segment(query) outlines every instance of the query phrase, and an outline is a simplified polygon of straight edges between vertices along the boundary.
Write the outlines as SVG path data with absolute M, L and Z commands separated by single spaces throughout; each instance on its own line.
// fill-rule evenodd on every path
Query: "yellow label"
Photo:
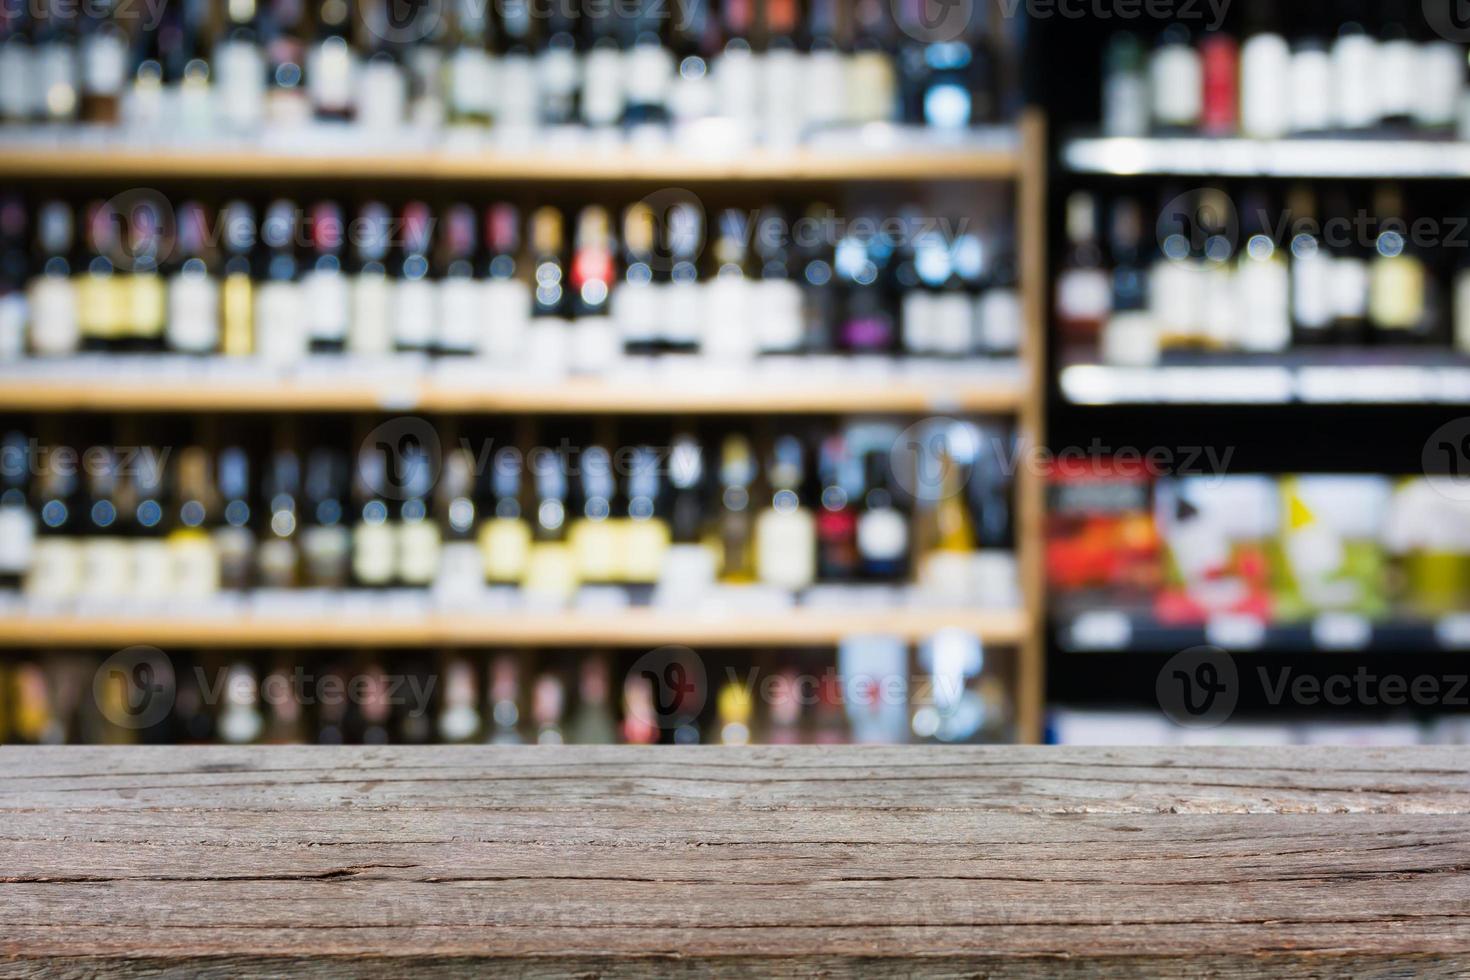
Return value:
M 222 325 L 222 350 L 226 356 L 247 356 L 253 353 L 253 299 L 252 284 L 248 276 L 242 273 L 236 273 L 226 277 L 223 283 L 221 295 Z
M 191 598 L 207 597 L 216 593 L 220 590 L 221 569 L 219 551 L 212 536 L 201 528 L 175 530 L 168 536 L 167 543 L 172 567 L 171 576 L 175 594 Z
M 1381 327 L 1392 329 L 1409 329 L 1418 324 L 1423 317 L 1425 290 L 1425 271 L 1421 262 L 1410 256 L 1399 256 L 1392 258 L 1381 258 L 1373 264 L 1370 282 L 1370 315 L 1372 322 Z
M 574 522 L 569 533 L 569 542 L 573 551 L 578 575 L 584 581 L 598 583 L 618 581 L 620 577 L 622 543 L 620 532 L 622 522 L 608 519 L 597 521 L 584 519 Z
M 644 520 L 626 520 L 623 535 L 623 576 L 625 581 L 632 583 L 655 583 L 659 579 L 671 541 L 670 528 L 665 521 L 655 518 Z
M 572 596 L 577 586 L 576 564 L 572 549 L 564 543 L 545 542 L 534 544 L 530 549 L 522 585 L 528 595 L 536 599 L 564 601 Z
M 82 337 L 107 340 L 117 336 L 125 313 L 123 306 L 127 290 L 118 282 L 119 277 L 98 275 L 88 273 L 77 277 L 76 288 L 78 329 Z
M 495 583 L 519 583 L 525 574 L 531 542 L 531 532 L 528 524 L 523 520 L 507 518 L 495 518 L 483 522 L 478 532 L 478 542 L 486 580 Z
M 127 332 L 132 336 L 147 339 L 155 339 L 162 336 L 166 315 L 166 292 L 164 282 L 160 276 L 152 273 L 133 275 L 128 289 Z

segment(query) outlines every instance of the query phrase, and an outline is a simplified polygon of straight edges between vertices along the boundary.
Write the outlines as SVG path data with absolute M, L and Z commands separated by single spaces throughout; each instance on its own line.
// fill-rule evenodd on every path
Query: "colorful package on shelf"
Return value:
M 1385 547 L 1394 560 L 1391 590 L 1408 612 L 1428 616 L 1438 616 L 1470 609 L 1470 480 L 1441 477 L 1405 479 L 1394 490 L 1383 532 Z
M 1271 550 L 1280 522 L 1276 483 L 1268 476 L 1238 476 L 1234 477 L 1186 477 L 1160 480 L 1155 491 L 1155 516 L 1164 548 L 1165 583 L 1155 602 L 1155 615 L 1161 623 L 1204 623 L 1210 616 L 1224 613 L 1251 616 L 1265 621 L 1271 617 Z
M 1047 575 L 1051 588 L 1062 594 L 1092 593 L 1099 601 L 1146 603 L 1160 586 L 1159 539 L 1151 510 L 1151 480 L 1144 467 L 1108 460 L 1079 461 L 1057 460 L 1048 469 L 1048 501 L 1045 542 Z
M 1277 618 L 1287 622 L 1327 611 L 1351 612 L 1375 619 L 1389 612 L 1387 568 L 1382 533 L 1392 491 L 1391 481 L 1384 476 L 1314 475 L 1284 478 L 1281 482 L 1281 559 L 1276 591 Z

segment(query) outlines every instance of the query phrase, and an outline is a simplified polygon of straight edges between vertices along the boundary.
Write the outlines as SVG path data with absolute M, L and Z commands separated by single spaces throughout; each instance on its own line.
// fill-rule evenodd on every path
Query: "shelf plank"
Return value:
M 513 412 L 552 414 L 606 412 L 632 414 L 854 413 L 859 412 L 921 413 L 942 411 L 1008 413 L 1019 409 L 1025 393 L 1020 380 L 998 378 L 981 383 L 958 385 L 900 380 L 806 386 L 766 384 L 701 388 L 579 379 L 543 385 L 485 388 L 464 385 L 289 382 L 242 383 L 164 380 L 150 383 L 94 381 L 0 381 L 0 411 L 145 411 L 168 412 L 342 411 L 419 410 L 435 412 Z
M 125 646 L 143 643 L 166 647 L 433 647 L 508 646 L 635 647 L 677 643 L 705 647 L 782 646 L 832 646 L 849 636 L 878 632 L 915 641 L 942 629 L 962 629 L 976 634 L 986 643 L 1009 647 L 1019 644 L 1027 631 L 1027 616 L 1020 610 L 862 610 L 800 609 L 770 613 L 699 613 L 639 608 L 606 613 L 570 612 L 480 614 L 446 614 L 358 619 L 315 617 L 102 617 L 15 614 L 0 617 L 0 646 L 20 647 Z
M 1150 175 L 1304 178 L 1350 178 L 1453 179 L 1470 177 L 1470 143 L 1406 139 L 1266 139 L 1187 137 L 1094 137 L 1071 139 L 1062 145 L 1061 160 L 1072 172 L 1121 176 Z
M 332 153 L 276 152 L 256 149 L 218 150 L 62 147 L 44 148 L 0 144 L 0 178 L 70 178 L 280 179 L 479 180 L 585 182 L 632 181 L 788 181 L 1009 179 L 1019 172 L 1019 156 L 1008 130 L 994 138 L 947 147 L 872 151 L 803 149 L 789 152 L 756 151 L 746 155 L 714 158 L 683 153 L 624 150 L 597 154 L 593 163 L 586 152 L 481 152 L 407 151 Z

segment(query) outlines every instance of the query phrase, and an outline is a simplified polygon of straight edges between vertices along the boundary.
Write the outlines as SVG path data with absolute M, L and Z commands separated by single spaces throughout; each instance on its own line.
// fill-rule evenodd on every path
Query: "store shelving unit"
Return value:
M 608 149 L 589 147 L 553 151 L 500 148 L 453 150 L 400 150 L 389 147 L 372 147 L 342 152 L 276 149 L 251 145 L 149 148 L 123 143 L 95 145 L 80 140 L 54 145 L 0 141 L 0 177 L 89 179 L 158 178 L 197 180 L 260 179 L 350 179 L 460 181 L 552 181 L 580 183 L 698 181 L 766 182 L 1011 179 L 1020 171 L 1021 152 L 1015 129 L 995 128 L 943 143 L 928 143 L 898 128 L 883 138 L 854 147 L 692 155 L 681 151 L 619 147 Z M 595 152 L 595 166 L 584 151 Z
M 128 616 L 15 615 L 0 617 L 0 645 L 36 647 L 152 645 L 194 647 L 445 647 L 516 646 L 634 647 L 673 644 L 708 647 L 787 646 L 832 646 L 848 636 L 872 633 L 900 636 L 910 643 L 941 629 L 958 629 L 973 633 L 986 643 L 1010 648 L 1024 642 L 1029 626 L 1021 611 L 943 610 L 793 610 L 770 613 L 700 612 L 642 608 L 604 612 L 424 613 L 346 618 L 328 615 Z
M 731 384 L 725 386 L 651 385 L 584 379 L 487 387 L 427 382 L 347 382 L 272 380 L 258 382 L 168 381 L 140 377 L 138 381 L 0 381 L 0 411 L 125 411 L 180 412 L 330 411 L 351 412 L 396 411 L 556 414 L 599 412 L 618 414 L 828 414 L 873 413 L 920 414 L 928 412 L 1015 413 L 1024 403 L 1025 387 L 1018 379 L 1004 378 L 981 384 L 926 384 L 900 379 L 841 384 L 783 385 L 773 383 Z
M 1014 188 L 1025 334 L 1022 362 L 1013 370 L 948 381 L 883 376 L 837 383 L 803 377 L 723 386 L 580 379 L 542 383 L 468 384 L 416 377 L 368 381 L 160 377 L 138 372 L 126 380 L 43 375 L 0 380 L 0 410 L 23 412 L 307 412 L 416 411 L 447 414 L 886 414 L 919 417 L 952 413 L 1013 415 L 1023 446 L 1040 443 L 1044 402 L 1045 128 L 1040 113 L 1030 112 L 1014 127 L 995 127 L 952 145 L 932 146 L 901 138 L 868 153 L 832 147 L 716 158 L 622 149 L 595 158 L 568 152 L 290 152 L 241 147 L 149 149 L 76 140 L 54 144 L 0 143 L 0 179 L 244 181 L 293 180 L 533 181 L 543 184 L 771 183 L 1006 182 Z M 914 641 L 946 627 L 967 630 L 991 646 L 1016 651 L 1016 732 L 1025 742 L 1041 739 L 1044 700 L 1040 533 L 1043 489 L 1029 466 L 1017 472 L 1017 549 L 1023 607 L 1014 610 L 797 608 L 769 613 L 665 611 L 646 607 L 609 611 L 383 614 L 361 616 L 153 613 L 83 616 L 0 612 L 0 645 L 37 647 L 159 645 L 245 648 L 363 646 L 424 647 L 507 645 L 542 647 L 631 647 L 676 644 L 717 647 L 834 645 L 846 636 L 877 632 Z
M 1459 179 L 1470 177 L 1470 143 L 1431 140 L 1317 139 L 1298 138 L 1274 140 L 1194 137 L 1078 137 L 1061 143 L 1060 162 L 1073 173 L 1118 176 L 1168 176 L 1298 178 Z

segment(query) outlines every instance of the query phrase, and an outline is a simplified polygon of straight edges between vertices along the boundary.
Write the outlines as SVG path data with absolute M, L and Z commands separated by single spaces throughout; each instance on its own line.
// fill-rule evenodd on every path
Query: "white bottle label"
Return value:
M 392 580 L 397 567 L 396 551 L 397 536 L 392 525 L 385 523 L 375 524 L 361 523 L 353 530 L 353 545 L 352 566 L 355 580 L 367 586 L 380 586 L 389 584 Z
M 175 583 L 173 576 L 174 566 L 169 546 L 164 540 L 144 540 L 133 542 L 128 548 L 131 552 L 131 595 L 137 599 L 154 602 L 166 599 L 176 594 Z
M 83 71 L 83 89 L 88 95 L 119 96 L 122 91 L 126 72 L 127 50 L 123 33 L 115 30 L 103 30 L 86 35 L 81 52 Z
M 1204 291 L 1200 307 L 1203 314 L 1202 338 L 1212 347 L 1232 349 L 1244 343 L 1243 333 L 1251 328 L 1244 321 L 1243 309 L 1245 305 L 1243 290 L 1233 267 L 1227 263 L 1206 265 L 1199 274 Z
M 339 270 L 312 269 L 303 277 L 302 286 L 304 297 L 308 336 L 311 342 L 341 344 L 346 339 L 350 314 L 350 292 L 348 278 Z
M 932 338 L 934 352 L 944 355 L 959 356 L 969 353 L 973 345 L 973 308 L 968 294 L 957 291 L 944 291 L 934 295 L 931 310 L 933 329 Z
M 16 575 L 25 573 L 31 567 L 36 531 L 36 518 L 27 507 L 16 505 L 0 506 L 0 573 Z
M 20 359 L 25 354 L 26 327 L 28 316 L 26 297 L 24 293 L 16 291 L 0 297 L 0 362 L 12 362 Z
M 539 81 L 534 63 L 530 57 L 522 55 L 509 55 L 501 61 L 499 73 L 501 85 L 496 122 L 513 129 L 525 129 L 536 126 L 539 101 L 538 87 Z
M 0 45 L 0 118 L 12 121 L 25 121 L 39 110 L 40 94 L 38 87 L 33 84 L 35 69 L 31 47 L 21 39 L 12 39 Z
M 219 283 L 204 273 L 182 272 L 171 277 L 168 284 L 168 299 L 167 342 L 171 349 L 191 353 L 211 353 L 219 347 L 220 335 Z
M 1236 291 L 1243 299 L 1244 308 L 1240 337 L 1242 349 L 1254 352 L 1273 352 L 1285 350 L 1290 344 L 1291 336 L 1289 311 L 1290 297 L 1290 275 L 1286 263 L 1278 257 L 1269 260 L 1245 259 L 1237 273 Z
M 770 144 L 789 145 L 800 139 L 806 122 L 803 102 L 792 95 L 801 91 L 802 75 L 801 56 L 792 48 L 777 48 L 769 51 L 762 58 L 761 118 L 764 137 Z
M 1460 103 L 1464 97 L 1464 83 L 1465 57 L 1457 46 L 1447 41 L 1437 41 L 1422 45 L 1418 62 L 1419 79 L 1414 86 L 1413 115 L 1417 124 L 1430 128 L 1448 128 L 1454 125 Z
M 1150 63 L 1150 75 L 1154 118 L 1160 125 L 1176 127 L 1194 127 L 1199 121 L 1202 109 L 1202 69 L 1200 56 L 1194 48 L 1179 44 L 1170 44 L 1158 49 Z
M 660 44 L 638 43 L 626 52 L 625 80 L 627 101 L 631 104 L 642 106 L 662 106 L 666 101 L 674 67 L 670 52 Z
M 1107 273 L 1097 269 L 1072 269 L 1066 271 L 1060 276 L 1057 287 L 1057 300 L 1058 312 L 1061 318 L 1088 322 L 1100 321 L 1106 317 L 1111 307 L 1111 285 Z
M 798 351 L 802 347 L 804 338 L 803 299 L 800 288 L 791 279 L 762 279 L 752 286 L 752 322 L 755 328 L 759 350 L 763 353 L 785 353 Z
M 1023 331 L 1023 319 L 1020 297 L 1015 290 L 1007 288 L 993 288 L 982 294 L 977 304 L 977 346 L 981 353 L 1001 356 L 1017 354 L 1021 346 Z
M 333 112 L 347 111 L 353 104 L 354 60 L 352 49 L 338 38 L 330 38 L 315 46 L 310 55 L 307 74 L 312 104 L 318 109 Z
M 54 42 L 40 45 L 35 50 L 35 73 L 40 94 L 40 110 L 50 119 L 69 119 L 75 117 L 78 71 L 75 50 L 69 42 Z
M 935 349 L 934 294 L 922 289 L 912 289 L 904 294 L 901 305 L 901 330 L 904 349 L 909 353 L 918 354 L 933 353 Z
M 594 46 L 584 59 L 581 110 L 583 118 L 587 125 L 596 127 L 615 126 L 622 118 L 624 106 L 624 61 L 622 53 L 618 49 L 604 46 Z
M 732 120 L 740 129 L 742 135 L 749 136 L 753 134 L 758 114 L 758 79 L 756 58 L 749 51 L 734 50 L 726 52 L 714 61 L 714 75 L 716 90 L 716 114 Z M 808 72 L 805 89 L 808 106 L 806 115 L 809 120 L 816 118 L 812 110 L 811 101 L 815 96 L 816 90 L 813 85 L 813 75 L 815 64 L 822 55 L 814 54 L 807 58 Z M 840 62 L 830 66 L 840 75 Z M 835 101 L 840 102 L 840 88 Z
M 462 46 L 454 51 L 449 60 L 447 94 L 452 113 L 471 116 L 488 115 L 491 104 L 491 94 L 495 85 L 494 64 L 488 51 L 482 48 Z
M 855 124 L 893 120 L 897 94 L 897 78 L 892 60 L 885 54 L 875 51 L 860 51 L 846 59 L 847 118 Z
M 80 592 L 83 564 L 81 544 L 75 540 L 41 537 L 35 542 L 31 567 L 25 583 L 25 592 L 28 597 L 51 601 L 72 599 Z
M 403 70 L 398 64 L 389 60 L 369 60 L 361 72 L 360 95 L 357 117 L 358 124 L 368 131 L 391 132 L 403 126 L 407 110 L 407 85 Z
M 259 284 L 256 293 L 255 321 L 257 332 L 257 350 L 263 361 L 275 366 L 294 365 L 304 357 L 308 348 L 301 289 L 296 282 L 266 281 Z
M 885 508 L 863 512 L 858 522 L 856 538 L 860 554 L 866 559 L 880 561 L 891 561 L 903 557 L 908 545 L 908 525 L 903 516 L 895 509 Z
M 701 346 L 702 352 L 724 364 L 750 362 L 756 350 L 747 301 L 753 284 L 750 279 L 729 275 L 721 275 L 706 283 L 704 303 L 706 311 L 705 332 Z
M 440 532 L 438 526 L 428 520 L 405 522 L 399 525 L 398 560 L 398 572 L 400 580 L 406 585 L 425 586 L 432 583 L 437 574 L 440 562 Z
M 1337 39 L 1332 48 L 1332 90 L 1334 94 L 1334 119 L 1337 125 L 1352 129 L 1370 128 L 1378 122 L 1378 101 L 1374 89 L 1378 76 L 1378 46 L 1376 41 L 1365 35 L 1349 35 Z
M 1333 119 L 1333 70 L 1331 57 L 1325 49 L 1306 49 L 1293 54 L 1289 90 L 1290 131 L 1301 133 L 1323 132 L 1331 127 Z
M 436 308 L 434 284 L 426 279 L 402 279 L 396 282 L 394 292 L 393 333 L 396 344 L 401 349 L 427 350 L 433 346 L 435 337 Z
M 486 520 L 480 527 L 477 543 L 481 557 L 484 579 L 493 582 L 508 582 L 519 581 L 524 571 L 531 546 L 531 532 L 528 524 L 523 520 L 504 518 Z
M 264 116 L 266 68 L 261 46 L 239 40 L 226 40 L 216 50 L 214 67 L 219 89 L 219 106 L 224 118 L 232 127 L 251 128 L 258 126 Z
M 1324 329 L 1331 325 L 1334 315 L 1333 278 L 1334 260 L 1319 249 L 1315 254 L 1295 256 L 1291 266 L 1293 319 L 1304 330 Z
M 440 330 L 440 346 L 443 351 L 460 354 L 474 354 L 482 349 L 487 331 L 485 296 L 482 283 L 468 276 L 451 276 L 439 282 Z
M 440 562 L 435 579 L 435 588 L 456 595 L 474 595 L 483 581 L 483 570 L 479 549 L 474 542 L 456 541 L 444 543 L 441 549 Z
M 30 340 L 33 350 L 38 354 L 48 356 L 61 356 L 74 353 L 79 344 L 78 304 L 76 290 L 72 279 L 64 276 L 42 275 L 31 280 L 29 291 L 29 312 L 31 320 Z
M 483 298 L 486 328 L 482 338 L 482 352 L 500 362 L 515 362 L 524 356 L 531 306 L 531 294 L 528 284 L 519 280 L 487 280 L 483 286 Z
M 842 55 L 834 49 L 824 48 L 810 53 L 805 59 L 805 76 L 800 91 L 804 96 L 804 112 L 807 125 L 814 128 L 834 125 L 842 121 L 845 108 L 843 93 L 844 64 Z
M 79 596 L 91 600 L 120 598 L 128 592 L 129 583 L 134 577 L 131 551 L 127 539 L 108 537 L 93 537 L 83 539 L 81 546 L 81 571 Z
M 793 590 L 809 587 L 815 580 L 815 525 L 811 512 L 803 508 L 784 513 L 768 509 L 758 515 L 755 527 L 755 542 L 757 558 L 757 576 L 760 581 L 770 585 Z
M 1279 138 L 1287 134 L 1290 124 L 1290 91 L 1288 87 L 1291 68 L 1291 51 L 1285 39 L 1277 34 L 1260 34 L 1250 37 L 1241 50 L 1241 128 L 1246 136 L 1265 139 Z
M 1411 117 L 1414 111 L 1417 90 L 1427 81 L 1423 74 L 1424 65 L 1419 60 L 1420 48 L 1408 39 L 1395 39 L 1379 45 L 1379 77 L 1375 83 L 1378 100 L 1378 110 L 1381 117 Z
M 170 572 L 173 594 L 187 598 L 206 598 L 219 592 L 221 575 L 220 556 L 214 539 L 206 534 L 188 532 L 171 537 L 168 542 L 168 551 L 172 567 Z
M 611 298 L 612 315 L 624 344 L 630 346 L 651 344 L 659 333 L 658 313 L 659 289 L 650 282 L 624 282 L 617 286 Z
M 1146 136 L 1148 129 L 1150 105 L 1147 85 L 1142 75 L 1137 73 L 1118 72 L 1105 79 L 1103 93 L 1103 125 L 1105 135 L 1117 137 Z
M 1361 319 L 1366 317 L 1368 309 L 1369 271 L 1367 261 L 1354 257 L 1337 257 L 1332 260 L 1331 281 L 1331 294 L 1334 300 L 1333 309 L 1337 317 L 1347 319 Z
M 1204 312 L 1202 300 L 1204 292 L 1203 271 L 1198 265 L 1161 259 L 1153 265 L 1150 276 L 1150 306 L 1162 332 L 1168 336 L 1179 338 L 1196 337 L 1203 332 Z
M 622 343 L 614 322 L 610 316 L 577 317 L 572 326 L 571 367 L 573 371 L 586 374 L 594 374 L 604 372 L 616 367 L 622 358 Z
M 696 282 L 667 283 L 659 288 L 662 293 L 662 335 L 667 342 L 676 345 L 698 347 L 703 333 L 704 297 L 700 284 Z
M 392 350 L 393 283 L 380 273 L 366 273 L 354 276 L 351 291 L 351 323 L 348 339 L 350 353 L 370 356 L 387 354 Z
M 576 53 L 570 48 L 560 47 L 546 47 L 537 57 L 536 72 L 539 89 L 545 101 L 558 101 L 571 99 L 577 91 L 579 82 L 579 66 Z

